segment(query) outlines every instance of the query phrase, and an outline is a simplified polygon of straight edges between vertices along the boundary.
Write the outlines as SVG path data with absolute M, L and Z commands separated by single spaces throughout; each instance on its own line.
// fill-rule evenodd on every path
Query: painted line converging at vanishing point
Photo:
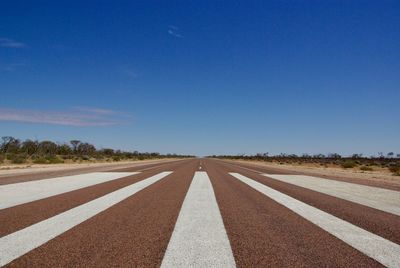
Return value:
M 303 175 L 292 175 L 262 174 L 263 176 L 305 188 L 350 201 L 356 203 L 377 209 L 400 216 L 400 192 L 376 187 L 361 185 L 353 183 L 338 181 Z
M 47 179 L 18 183 L 9 184 L 0 186 L 0 209 L 3 209 L 34 201 L 60 194 L 72 191 L 102 183 L 137 174 L 140 172 L 96 172 L 94 173 L 82 174 L 78 175 L 59 177 Z
M 161 265 L 162 268 L 171 267 L 234 267 L 236 266 L 230 244 L 222 219 L 213 189 L 212 185 L 206 172 L 197 171 L 195 175 L 185 198 L 169 243 Z
M 143 189 L 162 179 L 173 172 L 163 172 L 120 189 L 84 204 L 50 218 L 8 235 L 0 238 L 0 266 L 4 265 L 51 240 L 79 224 L 133 195 Z
M 325 212 L 300 201 L 240 174 L 236 173 L 229 173 L 234 177 L 294 212 L 309 221 L 368 256 L 388 267 L 400 267 L 400 246 L 388 240 L 367 231 L 350 223 Z

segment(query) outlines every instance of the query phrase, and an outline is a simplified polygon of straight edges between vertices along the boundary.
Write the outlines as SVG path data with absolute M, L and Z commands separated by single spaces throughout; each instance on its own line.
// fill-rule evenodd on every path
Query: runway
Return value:
M 9 175 L 0 179 L 0 266 L 21 267 L 226 267 L 383 267 L 400 267 L 400 192 L 377 185 L 368 186 L 335 178 L 324 178 L 299 174 L 278 174 L 276 170 L 228 161 L 209 159 L 189 159 L 148 164 L 88 170 L 78 174 L 64 171 L 47 173 Z

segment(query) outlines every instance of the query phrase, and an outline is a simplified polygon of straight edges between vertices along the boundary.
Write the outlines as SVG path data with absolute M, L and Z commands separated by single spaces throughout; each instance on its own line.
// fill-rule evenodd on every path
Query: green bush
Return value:
M 391 165 L 390 164 L 389 169 L 394 175 L 400 176 L 400 164 L 393 164 L 395 165 Z
M 373 168 L 368 166 L 363 166 L 359 168 L 361 169 L 359 170 L 366 171 L 373 171 Z
M 36 156 L 32 158 L 32 162 L 35 164 L 55 164 L 64 163 L 64 159 L 54 155 L 47 155 L 45 156 Z
M 21 164 L 25 163 L 27 159 L 26 155 L 22 155 L 22 154 L 20 155 L 15 155 L 13 159 L 11 159 L 11 162 L 14 164 Z
M 355 162 L 351 160 L 348 160 L 343 162 L 342 161 L 341 166 L 344 168 L 353 168 L 357 165 L 356 164 Z
M 114 161 L 119 161 L 122 159 L 118 156 L 113 156 L 112 159 Z
M 6 159 L 9 160 L 13 161 L 12 160 L 16 157 L 16 155 L 11 153 L 7 153 L 6 155 Z
M 33 161 L 33 163 L 38 164 L 47 164 L 48 162 L 48 160 L 46 158 L 42 157 L 37 157 L 39 158 L 35 158 Z
M 99 161 L 104 160 L 104 156 L 98 155 L 97 156 L 96 154 L 95 159 Z
M 81 160 L 87 161 L 91 159 L 90 158 L 88 155 L 83 155 L 82 157 L 81 155 Z
M 4 162 L 5 158 L 3 155 L 0 155 L 0 164 Z
M 65 162 L 61 159 L 57 157 L 52 157 L 54 158 L 50 158 L 48 161 L 49 164 L 58 164 L 63 163 Z

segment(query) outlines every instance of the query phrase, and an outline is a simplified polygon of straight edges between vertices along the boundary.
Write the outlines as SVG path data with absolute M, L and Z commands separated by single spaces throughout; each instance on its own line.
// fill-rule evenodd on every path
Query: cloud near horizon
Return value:
M 48 124 L 70 126 L 80 127 L 99 126 L 108 126 L 126 124 L 126 119 L 130 118 L 130 115 L 116 111 L 98 108 L 76 107 L 70 110 L 64 111 L 29 110 L 22 109 L 2 108 L 0 106 L 0 121 L 5 121 L 27 123 L 31 123 Z
M 1 67 L 1 70 L 7 72 L 11 72 L 15 71 L 20 68 L 23 67 L 27 66 L 27 64 L 25 63 L 12 63 Z
M 26 44 L 9 38 L 0 38 L 0 45 L 1 47 L 16 48 L 21 48 L 26 47 Z
M 179 28 L 173 25 L 169 25 L 168 28 L 168 33 L 173 36 L 179 38 L 183 38 L 183 35 L 179 33 Z

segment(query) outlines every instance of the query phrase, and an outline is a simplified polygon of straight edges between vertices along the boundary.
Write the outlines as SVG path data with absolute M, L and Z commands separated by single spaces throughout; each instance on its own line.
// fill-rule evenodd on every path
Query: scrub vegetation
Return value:
M 366 157 L 360 154 L 354 154 L 351 156 L 342 156 L 336 153 L 326 155 L 322 154 L 312 155 L 305 154 L 300 156 L 295 154 L 290 154 L 270 155 L 267 153 L 261 153 L 253 155 L 213 155 L 208 157 L 214 158 L 238 160 L 249 160 L 270 162 L 280 164 L 297 164 L 295 165 L 311 164 L 326 167 L 340 167 L 346 169 L 358 169 L 362 171 L 373 171 L 376 169 L 389 169 L 392 174 L 400 176 L 400 154 L 395 154 L 391 152 L 387 154 L 378 153 L 378 156 L 374 156 Z
M 23 141 L 19 139 L 9 136 L 5 136 L 1 138 L 0 151 L 0 164 L 23 164 L 27 163 L 42 164 L 55 164 L 71 162 L 110 162 L 126 160 L 141 160 L 150 159 L 173 158 L 185 158 L 194 157 L 189 155 L 167 154 L 162 154 L 155 152 L 142 152 L 134 151 L 130 152 L 105 148 L 98 149 L 92 144 L 78 140 L 72 140 L 68 143 L 56 143 L 48 140 L 42 141 L 28 139 Z

